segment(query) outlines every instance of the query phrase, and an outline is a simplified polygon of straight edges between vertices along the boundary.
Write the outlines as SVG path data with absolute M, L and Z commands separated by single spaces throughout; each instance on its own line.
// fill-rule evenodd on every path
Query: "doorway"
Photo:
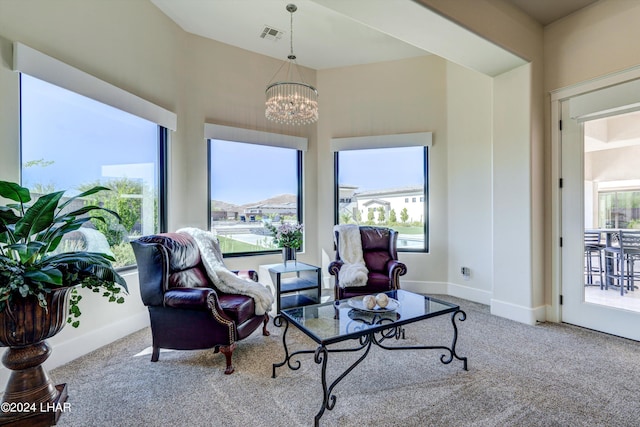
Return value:
M 640 319 L 640 281 L 620 282 L 607 278 L 606 273 L 616 273 L 619 269 L 619 254 L 605 247 L 620 247 L 616 241 L 625 230 L 640 230 L 640 155 L 640 112 L 627 109 L 577 116 L 570 100 L 560 102 L 560 116 L 562 121 L 560 160 L 562 187 L 560 194 L 561 204 L 561 293 L 563 300 L 561 310 L 562 321 L 640 341 L 640 331 L 635 327 Z M 636 269 L 640 272 L 640 261 L 630 260 Z M 608 265 L 604 256 L 605 252 L 612 255 Z M 590 235 L 597 239 L 588 243 L 584 240 Z

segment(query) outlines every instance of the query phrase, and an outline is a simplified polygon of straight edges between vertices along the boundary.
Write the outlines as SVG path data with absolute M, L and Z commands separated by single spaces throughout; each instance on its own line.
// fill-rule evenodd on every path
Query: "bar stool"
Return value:
M 584 231 L 584 238 L 585 270 L 585 286 L 600 286 L 601 289 L 604 289 L 604 275 L 603 250 L 605 246 L 601 242 L 601 233 L 598 231 Z M 599 275 L 600 280 L 599 283 L 594 283 L 594 273 Z M 594 264 L 594 258 L 597 258 L 597 264 Z
M 634 265 L 636 261 L 640 261 L 640 230 L 620 230 L 618 234 L 619 246 L 609 246 L 605 247 L 604 252 L 605 260 L 611 260 L 613 268 L 606 270 L 606 279 L 611 278 L 620 288 L 620 294 L 624 296 L 625 290 L 625 281 L 626 283 L 626 292 L 636 290 L 635 281 L 640 281 L 640 273 L 635 270 Z M 606 286 L 607 290 L 609 280 L 607 280 Z

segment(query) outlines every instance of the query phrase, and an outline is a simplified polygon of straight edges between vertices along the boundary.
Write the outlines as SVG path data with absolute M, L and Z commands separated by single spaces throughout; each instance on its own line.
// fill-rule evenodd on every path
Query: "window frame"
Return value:
M 157 133 L 157 156 L 156 158 L 158 173 L 156 185 L 158 201 L 156 213 L 158 217 L 157 226 L 155 233 L 162 233 L 167 231 L 167 197 L 168 153 L 169 129 L 160 124 L 156 123 Z M 130 114 L 143 120 L 150 121 L 150 120 L 137 114 L 122 108 L 108 104 L 101 99 L 87 95 L 68 87 L 61 86 L 49 80 L 27 74 L 19 71 L 19 82 L 20 104 L 19 112 L 20 118 L 20 137 L 19 142 L 20 146 L 19 150 L 20 160 L 20 181 L 22 186 L 23 176 L 23 158 L 22 154 L 23 150 L 22 126 L 24 113 L 22 102 L 23 74 L 68 91 L 80 96 L 114 109 Z M 115 270 L 119 272 L 125 272 L 137 269 L 137 263 L 133 263 L 125 266 L 116 267 Z
M 429 166 L 428 161 L 430 144 L 415 144 L 411 145 L 402 145 L 375 147 L 361 147 L 358 149 L 368 149 L 401 148 L 411 146 L 423 146 L 423 169 L 424 183 L 423 192 L 424 202 L 423 206 L 424 214 L 423 232 L 424 240 L 424 248 L 417 249 L 405 248 L 397 248 L 398 252 L 419 253 L 429 253 L 429 192 L 429 174 L 428 176 Z M 341 150 L 334 150 L 334 225 L 339 224 L 339 194 L 340 190 L 339 183 L 339 154 Z
M 262 132 L 211 124 L 205 124 L 205 137 L 207 144 L 207 221 L 209 230 L 213 230 L 211 203 L 211 170 L 212 140 L 224 141 L 233 143 L 254 144 L 296 150 L 296 156 L 297 214 L 297 222 L 303 225 L 304 177 L 304 153 L 307 147 L 307 139 L 285 135 Z M 246 257 L 280 253 L 282 248 L 259 251 L 243 252 L 223 253 L 224 258 Z M 303 252 L 306 244 L 306 230 L 303 230 L 303 245 L 297 252 Z

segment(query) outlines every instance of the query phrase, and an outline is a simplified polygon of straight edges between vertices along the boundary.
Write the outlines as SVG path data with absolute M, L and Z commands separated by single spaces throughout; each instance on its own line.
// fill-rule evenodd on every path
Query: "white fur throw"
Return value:
M 261 315 L 271 311 L 274 299 L 270 289 L 260 283 L 240 277 L 226 268 L 224 264 L 217 237 L 213 233 L 195 228 L 183 228 L 176 231 L 192 236 L 196 242 L 200 252 L 204 267 L 210 279 L 220 291 L 227 293 L 234 293 L 249 296 L 254 299 L 256 315 Z
M 343 264 L 339 271 L 338 280 L 340 287 L 360 287 L 366 285 L 368 277 L 368 270 L 364 263 L 362 245 L 359 226 L 354 224 L 347 224 L 343 225 L 338 225 L 334 226 L 334 237 L 337 230 L 339 237 L 339 242 L 335 242 L 338 246 L 341 260 Z

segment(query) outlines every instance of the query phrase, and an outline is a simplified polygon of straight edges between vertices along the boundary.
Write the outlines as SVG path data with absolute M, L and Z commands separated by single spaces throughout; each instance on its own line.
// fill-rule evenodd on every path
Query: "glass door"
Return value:
M 640 162 L 640 112 L 634 112 L 581 121 L 570 117 L 568 100 L 562 104 L 561 162 L 563 185 L 561 192 L 562 204 L 562 321 L 640 341 L 640 329 L 636 327 L 640 319 L 640 281 L 622 281 L 622 290 L 618 281 L 606 277 L 606 273 L 619 273 L 619 231 L 640 230 L 640 170 L 637 166 Z M 630 260 L 626 272 L 632 264 L 636 273 L 640 275 L 640 261 Z M 605 261 L 604 253 L 607 246 L 617 248 L 609 252 L 612 256 L 610 261 Z M 587 242 L 588 237 L 595 239 Z

